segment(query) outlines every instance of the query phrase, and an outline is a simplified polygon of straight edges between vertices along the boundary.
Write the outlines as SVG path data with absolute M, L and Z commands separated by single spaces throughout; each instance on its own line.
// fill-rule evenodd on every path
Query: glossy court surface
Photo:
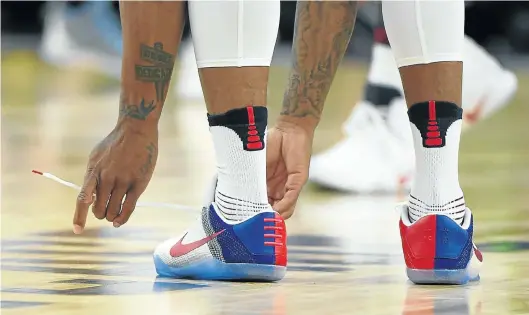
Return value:
M 462 139 L 461 179 L 468 203 L 473 208 L 476 219 L 476 240 L 485 255 L 481 284 L 460 287 L 414 286 L 406 281 L 394 205 L 400 196 L 347 196 L 307 186 L 295 215 L 289 222 L 289 270 L 285 279 L 275 284 L 187 281 L 157 278 L 152 264 L 152 250 L 158 242 L 180 233 L 196 216 L 197 212 L 150 208 L 138 208 L 127 226 L 115 230 L 105 221 L 89 220 L 87 233 L 77 237 L 70 231 L 76 192 L 30 173 L 33 168 L 50 172 L 77 183 L 81 181 L 87 156 L 94 144 L 112 128 L 117 114 L 117 84 L 90 74 L 54 70 L 40 64 L 32 54 L 4 55 L 2 70 L 2 205 L 1 221 L 2 255 L 1 313 L 6 315 L 25 314 L 53 315 L 168 314 L 315 314 L 320 315 L 343 314 L 529 314 L 529 141 L 527 137 L 527 118 L 529 114 L 529 76 L 521 74 L 520 91 L 512 105 L 491 119 L 469 130 Z M 177 203 L 200 207 L 203 190 L 214 170 L 214 158 L 203 106 L 170 99 L 165 107 L 160 129 L 160 155 L 154 179 L 141 200 Z M 360 94 L 365 66 L 346 63 L 336 80 L 315 143 L 315 151 L 324 150 L 340 138 L 339 126 Z M 271 118 L 277 114 L 286 75 L 285 69 L 273 69 L 271 89 Z

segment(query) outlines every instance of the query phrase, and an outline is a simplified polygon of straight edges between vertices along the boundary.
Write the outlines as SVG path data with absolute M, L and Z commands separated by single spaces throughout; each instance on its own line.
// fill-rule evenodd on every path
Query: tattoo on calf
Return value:
M 157 101 L 162 101 L 164 97 L 172 72 L 174 64 L 175 56 L 163 50 L 163 44 L 159 42 L 155 42 L 153 47 L 142 44 L 140 46 L 140 55 L 142 60 L 153 64 L 148 66 L 142 65 L 136 65 L 135 67 L 136 79 L 145 82 L 153 82 L 156 92 Z
M 298 1 L 297 6 L 295 33 L 293 49 L 293 63 L 288 85 L 284 95 L 281 115 L 287 115 L 295 117 L 312 117 L 319 119 L 334 76 L 346 50 L 353 30 L 356 16 L 357 5 L 356 1 Z M 324 33 L 325 37 L 320 36 Z
M 125 104 L 122 100 L 120 107 L 120 117 L 127 117 L 139 120 L 145 120 L 150 113 L 153 112 L 156 107 L 153 101 L 147 104 L 143 98 L 139 105 L 129 104 Z

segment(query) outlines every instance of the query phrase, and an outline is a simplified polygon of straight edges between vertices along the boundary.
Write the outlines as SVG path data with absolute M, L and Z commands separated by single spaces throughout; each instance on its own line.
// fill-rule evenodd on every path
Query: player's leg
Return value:
M 413 137 L 416 159 L 416 173 L 408 203 L 402 210 L 400 226 L 404 253 L 409 278 L 416 283 L 463 283 L 479 278 L 476 266 L 481 263 L 481 254 L 473 247 L 472 238 L 473 225 L 471 211 L 467 208 L 458 177 L 458 161 L 459 145 L 462 123 L 462 61 L 464 41 L 464 1 L 407 1 L 403 2 L 383 1 L 383 12 L 386 29 L 402 80 Z
M 370 66 L 366 80 L 363 97 L 354 107 L 350 116 L 344 124 L 344 139 L 327 150 L 314 156 L 311 162 L 310 180 L 327 188 L 358 192 L 383 191 L 392 192 L 399 189 L 408 188 L 412 180 L 414 164 L 408 156 L 413 155 L 413 143 L 409 129 L 402 125 L 407 116 L 402 105 L 403 92 L 399 74 L 387 37 L 383 23 L 381 18 L 378 24 L 373 30 L 374 41 Z M 488 117 L 508 104 L 517 89 L 517 80 L 514 74 L 501 66 L 498 61 L 470 38 L 465 36 L 464 42 L 463 101 L 462 106 L 465 110 L 464 127 L 472 125 Z
M 314 156 L 311 161 L 309 178 L 312 182 L 325 187 L 342 191 L 366 193 L 377 191 L 396 191 L 410 178 L 410 174 L 413 170 L 413 146 L 410 140 L 410 131 L 402 128 L 389 128 L 396 124 L 401 125 L 405 123 L 406 111 L 402 105 L 403 93 L 399 75 L 385 31 L 381 16 L 377 25 L 373 30 L 374 38 L 371 61 L 365 83 L 362 98 L 354 107 L 350 116 L 343 125 L 344 137 L 341 141 L 325 151 Z M 403 144 L 401 139 L 408 140 L 408 144 Z
M 209 199 L 202 212 L 201 220 L 184 235 L 164 242 L 155 250 L 155 263 L 159 274 L 176 277 L 187 277 L 204 279 L 277 280 L 283 278 L 286 268 L 286 234 L 284 222 L 268 203 L 266 181 L 265 133 L 267 126 L 267 86 L 269 70 L 278 31 L 280 8 L 280 1 L 193 1 L 189 3 L 190 17 L 196 56 L 207 106 L 209 123 L 216 154 L 218 176 L 209 193 Z

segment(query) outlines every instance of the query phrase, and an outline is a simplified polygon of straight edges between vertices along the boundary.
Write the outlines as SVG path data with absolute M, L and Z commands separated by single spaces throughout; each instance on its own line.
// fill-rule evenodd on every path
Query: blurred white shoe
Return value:
M 176 89 L 178 98 L 190 101 L 203 101 L 204 99 L 200 79 L 195 56 L 194 48 L 191 38 L 188 41 L 183 43 L 181 52 L 180 53 L 180 64 L 178 77 L 175 83 L 175 89 Z
M 413 145 L 410 145 L 411 135 L 410 127 L 397 129 L 398 133 L 392 131 L 380 112 L 371 103 L 361 102 L 354 107 L 351 117 L 346 126 L 347 137 L 328 150 L 313 157 L 310 167 L 309 180 L 331 189 L 363 193 L 378 192 L 394 192 L 407 186 L 414 164 Z M 388 119 L 399 125 L 398 120 L 407 122 L 406 107 L 403 99 L 396 99 L 389 106 Z
M 498 61 L 490 55 L 480 46 L 470 39 L 466 37 L 465 44 L 465 53 L 463 83 L 463 108 L 464 122 L 467 127 L 472 125 L 490 116 L 509 104 L 518 89 L 518 80 L 514 73 L 502 67 Z
M 113 11 L 112 1 L 89 1 L 77 7 L 69 7 L 66 2 L 50 2 L 46 4 L 44 30 L 40 50 L 40 56 L 47 63 L 63 68 L 69 68 L 73 67 L 93 70 L 120 79 L 121 71 L 121 65 L 122 43 L 119 16 Z

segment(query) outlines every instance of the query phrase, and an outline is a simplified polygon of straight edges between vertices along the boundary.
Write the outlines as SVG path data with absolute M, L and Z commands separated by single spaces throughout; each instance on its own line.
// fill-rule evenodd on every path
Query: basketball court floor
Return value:
M 484 266 L 481 283 L 459 287 L 411 285 L 405 277 L 394 204 L 405 196 L 359 196 L 339 194 L 310 185 L 306 187 L 295 216 L 287 222 L 289 233 L 289 270 L 285 279 L 273 284 L 193 281 L 157 278 L 152 263 L 152 250 L 157 243 L 182 231 L 195 217 L 200 207 L 203 191 L 214 170 L 214 159 L 203 106 L 169 98 L 160 127 L 160 156 L 153 180 L 141 201 L 173 203 L 195 207 L 191 209 L 138 208 L 127 225 L 115 230 L 108 222 L 90 218 L 84 235 L 74 236 L 71 225 L 76 196 L 76 191 L 31 173 L 32 168 L 48 172 L 77 183 L 81 182 L 87 156 L 93 146 L 113 127 L 117 114 L 117 84 L 92 74 L 55 70 L 42 65 L 31 52 L 6 55 L 2 61 L 2 122 L 1 313 L 7 315 L 182 314 L 196 315 L 209 314 L 323 315 L 346 314 L 376 315 L 381 314 L 529 314 L 529 144 L 527 120 L 529 115 L 529 75 L 520 74 L 520 90 L 511 106 L 492 118 L 465 133 L 461 146 L 461 180 L 466 198 L 476 217 L 476 241 L 484 253 Z M 365 66 L 345 63 L 335 82 L 315 143 L 315 152 L 328 148 L 340 138 L 340 126 L 360 94 Z M 278 113 L 286 76 L 286 69 L 275 68 L 272 72 L 270 99 L 271 118 Z

